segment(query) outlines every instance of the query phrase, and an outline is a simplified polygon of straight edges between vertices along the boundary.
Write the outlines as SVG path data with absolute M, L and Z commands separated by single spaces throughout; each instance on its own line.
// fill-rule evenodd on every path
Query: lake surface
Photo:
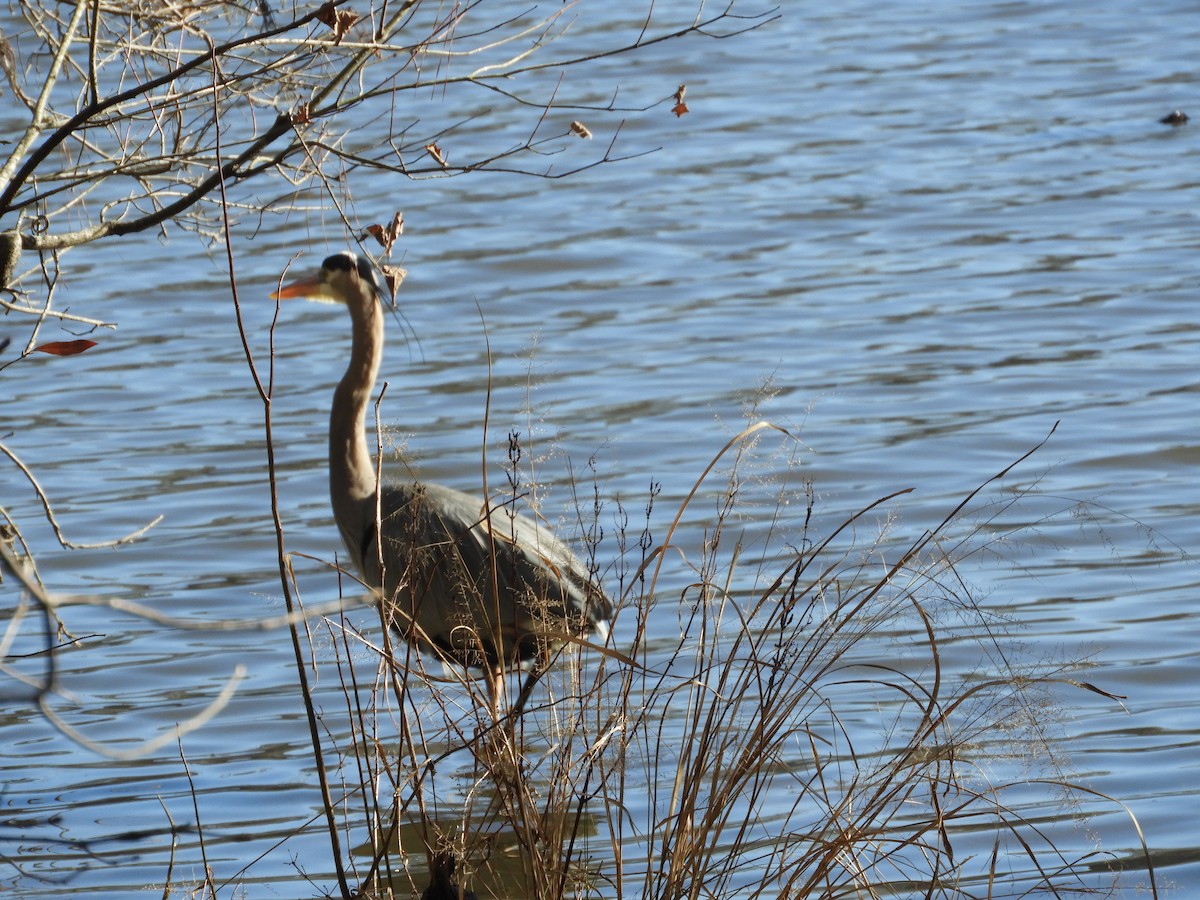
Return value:
M 619 148 L 659 151 L 552 181 L 505 175 L 360 183 L 351 214 L 365 224 L 403 210 L 407 227 L 395 254 L 411 272 L 397 299 L 413 338 L 391 319 L 383 420 L 424 477 L 477 492 L 491 346 L 490 452 L 499 475 L 504 433 L 520 430 L 546 487 L 545 509 L 570 533 L 571 481 L 594 458 L 601 498 L 639 510 L 651 481 L 661 485 L 660 511 L 676 507 L 721 445 L 743 425 L 746 405 L 797 434 L 800 443 L 757 462 L 762 477 L 813 479 L 816 528 L 827 528 L 889 492 L 914 489 L 889 506 L 900 541 L 932 528 L 968 493 L 1050 436 L 1041 450 L 981 496 L 979 522 L 1007 538 L 985 562 L 966 564 L 980 602 L 1019 624 L 1028 659 L 1090 660 L 1081 678 L 1125 699 L 1121 704 L 1084 691 L 1060 694 L 1059 749 L 1081 782 L 1128 805 L 1153 851 L 1159 885 L 1200 891 L 1200 702 L 1200 565 L 1200 371 L 1197 16 L 1191 4 L 851 3 L 821 11 L 790 6 L 769 26 L 730 40 L 669 43 L 571 75 L 568 89 L 604 95 L 616 83 L 630 107 L 656 102 L 686 82 L 689 115 L 627 114 Z M 23 529 L 52 592 L 126 598 L 182 618 L 253 618 L 280 612 L 259 403 L 245 365 L 221 252 L 174 232 L 166 243 L 142 235 L 70 253 L 59 303 L 121 325 L 82 357 L 31 359 L 5 370 L 5 443 L 35 470 L 72 541 L 109 541 L 164 516 L 143 539 L 115 550 L 58 550 L 27 482 L 9 465 L 3 503 Z M 0 855 L 0 883 L 22 897 L 124 897 L 166 878 L 165 817 L 204 824 L 217 880 L 243 884 L 245 897 L 312 896 L 332 884 L 320 829 L 273 846 L 319 807 L 287 633 L 177 631 L 104 608 L 78 606 L 65 615 L 82 648 L 62 656 L 64 694 L 50 704 L 88 739 L 128 748 L 203 710 L 242 665 L 246 676 L 219 717 L 183 740 L 200 805 L 196 810 L 175 743 L 135 762 L 108 761 L 63 738 L 10 682 L 0 717 Z M 274 409 L 282 514 L 291 550 L 328 560 L 341 550 L 326 499 L 325 448 L 329 394 L 344 365 L 348 329 L 341 310 L 299 303 L 284 309 L 277 332 Z M 348 239 L 329 211 L 238 228 L 238 287 L 260 362 L 274 305 L 266 298 L 296 250 L 313 266 Z M 1108 854 L 1132 856 L 1139 838 L 1119 809 L 1105 806 L 1087 825 Z M 622 117 L 596 116 L 593 142 L 564 143 L 562 168 L 594 159 Z M 303 583 L 309 604 L 336 597 L 336 582 L 311 564 Z M 202 859 L 190 838 L 175 855 L 175 879 L 199 878 Z M 1176 128 L 1158 123 L 1171 109 L 1192 107 L 1194 123 Z M 656 626 L 667 636 L 678 620 L 666 590 Z M 684 522 L 698 543 L 713 503 Z M 1121 886 L 1131 895 L 1145 879 L 1133 872 Z M 36 649 L 32 623 L 16 650 Z

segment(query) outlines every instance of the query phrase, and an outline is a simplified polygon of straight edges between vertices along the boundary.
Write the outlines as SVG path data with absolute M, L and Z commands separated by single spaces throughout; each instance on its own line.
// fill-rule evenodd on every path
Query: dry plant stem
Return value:
M 236 273 L 228 220 L 225 219 L 225 246 L 230 288 L 239 334 L 248 368 L 263 407 L 263 422 L 272 519 L 275 535 L 281 587 L 289 617 L 298 613 L 297 602 L 292 590 L 283 526 L 279 506 L 277 473 L 273 437 L 272 401 L 274 377 L 274 340 L 279 311 L 279 300 L 269 330 L 268 372 L 266 384 L 262 379 L 256 364 L 244 323 L 237 286 Z M 353 893 L 345 875 L 341 845 L 324 757 L 324 750 L 310 686 L 298 625 L 293 618 L 289 626 L 314 757 L 314 761 L 327 822 L 332 858 L 339 887 L 345 900 L 350 900 Z M 214 104 L 217 96 L 218 75 L 214 69 Z M 225 196 L 224 182 L 222 178 L 219 184 L 222 200 Z
M 339 630 L 344 657 L 337 659 L 338 670 L 347 706 L 348 721 L 352 723 L 353 757 L 356 764 L 359 788 L 357 792 L 363 805 L 363 816 L 372 846 L 376 848 L 368 871 L 360 880 L 361 884 L 378 893 L 381 864 L 386 867 L 383 877 L 389 881 L 394 877 L 390 864 L 390 857 L 385 850 L 395 833 L 398 818 L 393 816 L 390 824 L 386 823 L 376 787 L 385 775 L 386 760 L 381 766 L 379 749 L 370 736 L 378 733 L 378 724 L 374 712 L 366 709 L 361 702 L 361 687 L 353 659 L 348 626 L 343 619 Z M 340 636 L 331 623 L 327 622 L 330 634 L 336 643 Z
M 495 631 L 490 637 L 493 647 L 502 647 L 503 643 L 499 629 L 503 618 L 499 607 L 500 593 L 500 579 L 498 568 L 500 556 L 495 547 L 496 538 L 491 528 L 493 508 L 489 483 L 487 457 L 493 386 L 492 353 L 487 327 L 481 308 L 476 301 L 477 313 L 481 322 L 487 368 L 481 441 L 480 472 L 484 508 L 481 514 L 481 520 L 488 525 L 489 553 L 491 564 L 491 585 L 488 593 L 493 601 L 490 615 Z M 488 683 L 491 711 L 494 722 L 498 722 L 505 699 L 506 681 L 502 667 L 491 673 Z
M 157 516 L 144 526 L 122 537 L 107 541 L 88 543 L 73 542 L 67 539 L 50 503 L 49 498 L 34 474 L 10 448 L 0 442 L 0 451 L 19 469 L 29 482 L 42 506 L 44 514 L 61 546 L 68 549 L 98 549 L 112 547 L 131 542 L 141 537 L 163 519 L 162 515 Z
M 1134 813 L 1127 804 L 1108 794 L 1079 785 L 1073 784 L 1069 786 L 1074 790 L 1090 794 L 1120 807 L 1130 822 L 1137 836 L 1142 852 L 1142 856 L 1146 865 L 1151 895 L 1155 900 L 1159 897 L 1158 893 L 1154 867 L 1154 858 L 1149 848 L 1146 837 L 1139 821 Z M 1063 787 L 1062 783 L 1057 781 L 1034 780 L 1032 783 L 1045 785 L 1057 788 Z
M 289 618 L 289 628 L 314 756 L 314 764 L 326 814 L 333 863 L 344 900 L 350 900 L 352 893 L 346 878 L 333 801 L 325 765 L 323 746 L 307 672 L 307 664 L 302 647 L 299 622 L 303 620 L 291 588 L 283 526 L 279 508 L 277 470 L 274 452 L 271 400 L 274 370 L 274 319 L 270 331 L 270 357 L 268 383 L 264 386 L 257 369 L 245 330 L 238 298 L 231 247 L 227 244 L 231 288 L 239 329 L 249 368 L 263 404 L 264 428 L 272 518 L 275 530 L 281 585 Z
M 163 889 L 162 900 L 169 900 L 172 888 L 173 877 L 176 855 L 178 848 L 178 830 L 165 803 L 159 797 L 159 802 L 170 827 L 171 837 L 171 845 L 166 874 L 163 880 Z
M 202 821 L 200 814 L 198 798 L 191 770 L 183 749 L 181 737 L 178 741 L 179 756 L 184 768 L 184 774 L 187 779 L 195 817 L 197 836 L 203 868 L 205 873 L 204 886 L 208 889 L 208 893 L 212 900 L 217 900 L 216 890 L 213 880 L 213 873 L 208 861 L 207 850 Z
M 378 607 L 383 651 L 381 664 L 400 709 L 400 748 L 410 752 L 412 771 L 419 771 L 415 750 L 418 745 L 411 730 L 412 720 L 408 714 L 412 704 L 408 678 L 414 665 L 420 665 L 413 642 L 405 641 L 403 645 L 404 661 L 402 665 L 395 665 L 394 614 L 388 597 L 382 597 Z M 389 384 L 384 381 L 374 406 L 376 449 L 375 534 L 383 534 L 381 495 L 383 481 L 383 426 L 381 413 L 382 403 Z M 397 802 L 392 804 L 390 824 L 376 844 L 368 877 L 373 880 L 381 864 L 391 865 L 389 849 L 392 838 L 398 833 L 400 810 Z M 418 808 L 421 822 L 427 820 L 423 777 L 417 777 L 413 784 L 413 796 Z M 387 583 L 384 556 L 384 541 L 376 541 L 377 561 L 383 584 Z M 361 790 L 376 797 L 375 780 L 361 783 Z

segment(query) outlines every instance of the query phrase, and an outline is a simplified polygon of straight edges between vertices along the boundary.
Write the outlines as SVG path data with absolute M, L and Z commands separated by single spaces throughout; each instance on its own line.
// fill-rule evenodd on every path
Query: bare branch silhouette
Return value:
M 566 143 L 575 114 L 551 137 L 540 137 L 536 127 L 524 142 L 509 146 L 501 134 L 491 150 L 449 150 L 456 137 L 484 114 L 472 94 L 481 88 L 488 98 L 531 108 L 540 122 L 551 109 L 629 114 L 638 108 L 567 104 L 554 87 L 540 97 L 534 88 L 512 88 L 545 69 L 562 71 L 688 36 L 724 37 L 765 24 L 778 15 L 773 9 L 743 17 L 730 6 L 684 23 L 657 23 L 654 10 L 612 43 L 596 45 L 576 35 L 577 4 L 565 4 L 544 14 L 534 7 L 515 16 L 485 0 L 445 9 L 414 0 L 354 7 L 343 1 L 311 9 L 286 23 L 221 2 L 159 6 L 151 13 L 129 2 L 82 8 L 22 5 L 29 32 L 20 46 L 42 41 L 37 53 L 24 53 L 5 69 L 29 120 L 0 166 L 0 221 L 17 224 L 25 250 L 51 251 L 173 224 L 205 234 L 218 233 L 217 188 L 254 180 L 276 194 L 268 206 L 284 212 L 326 179 L 374 169 L 419 179 L 490 170 L 557 176 L 621 158 L 610 144 L 597 154 Z M 438 118 L 454 117 L 449 124 L 425 123 L 414 110 L 426 104 L 418 97 L 457 91 Z M 569 152 L 568 163 L 553 171 L 545 156 Z M 450 108 L 468 103 L 477 109 L 463 117 Z

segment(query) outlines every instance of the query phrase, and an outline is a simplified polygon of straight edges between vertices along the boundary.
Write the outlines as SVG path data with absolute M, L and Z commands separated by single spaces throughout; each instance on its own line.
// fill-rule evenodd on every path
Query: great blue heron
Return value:
M 504 671 L 517 666 L 531 670 L 512 710 L 517 715 L 552 652 L 572 637 L 605 636 L 613 607 L 587 567 L 546 526 L 530 516 L 515 514 L 510 505 L 481 499 L 442 485 L 415 482 L 380 484 L 366 438 L 366 417 L 381 360 L 384 343 L 383 289 L 375 266 L 349 251 L 327 257 L 317 275 L 291 282 L 277 291 L 277 298 L 305 297 L 340 302 L 348 308 L 353 328 L 349 365 L 334 391 L 329 432 L 329 482 L 333 513 L 346 549 L 367 585 L 381 592 L 386 615 L 396 632 L 445 661 L 489 671 L 492 708 L 497 711 Z

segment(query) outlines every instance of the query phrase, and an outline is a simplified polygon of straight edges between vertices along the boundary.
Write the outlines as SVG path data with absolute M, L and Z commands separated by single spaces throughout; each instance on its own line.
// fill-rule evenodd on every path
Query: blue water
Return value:
M 573 72 L 563 95 L 603 103 L 616 83 L 628 107 L 648 105 L 687 83 L 689 112 L 583 114 L 594 140 L 561 142 L 557 169 L 592 162 L 623 120 L 618 150 L 641 155 L 552 181 L 509 175 L 417 180 L 357 174 L 349 207 L 356 222 L 383 221 L 402 208 L 407 227 L 394 255 L 411 272 L 398 297 L 407 327 L 391 321 L 384 423 L 424 477 L 478 490 L 483 409 L 491 376 L 491 447 L 515 427 L 535 455 L 549 516 L 570 519 L 569 479 L 595 457 L 602 497 L 640 509 L 649 482 L 662 483 L 661 509 L 678 503 L 719 447 L 742 425 L 745 404 L 800 436 L 783 457 L 764 454 L 759 475 L 813 478 L 819 520 L 828 525 L 897 488 L 915 489 L 892 506 L 901 537 L 935 525 L 966 494 L 1051 434 L 1043 447 L 980 503 L 1032 492 L 1018 504 L 977 515 L 1005 542 L 974 572 L 983 598 L 1021 624 L 1029 658 L 1091 659 L 1085 679 L 1126 700 L 1063 689 L 1060 750 L 1087 784 L 1129 805 L 1158 861 L 1159 886 L 1200 887 L 1195 814 L 1200 710 L 1192 690 L 1199 676 L 1197 466 L 1197 126 L 1161 126 L 1160 116 L 1195 104 L 1196 12 L 1185 4 L 849 4 L 823 11 L 788 8 L 766 28 L 720 42 L 691 39 Z M 254 618 L 281 611 L 263 453 L 262 413 L 238 341 L 223 254 L 176 230 L 165 243 L 145 234 L 70 252 L 58 303 L 121 325 L 79 358 L 33 358 L 6 370 L 5 444 L 36 470 L 71 540 L 110 540 L 165 516 L 143 539 L 114 550 L 59 550 L 24 479 L 9 466 L 4 504 L 30 541 L 47 584 L 57 593 L 126 598 L 184 618 Z M 99 607 L 72 607 L 63 616 L 84 647 L 62 656 L 64 693 L 48 702 L 88 738 L 127 748 L 204 709 L 241 664 L 247 673 L 228 709 L 185 739 L 214 871 L 254 896 L 297 896 L 294 855 L 328 887 L 320 833 L 271 846 L 318 809 L 288 639 L 282 631 L 182 632 Z M 0 854 L 22 861 L 0 875 L 20 896 L 121 896 L 166 878 L 164 839 L 114 840 L 125 832 L 197 819 L 174 743 L 135 763 L 110 762 L 68 741 L 30 708 L 27 692 L 9 681 L 1 720 L 4 792 Z M 331 307 L 285 307 L 275 339 L 275 420 L 281 512 L 292 551 L 329 559 L 340 549 L 328 508 L 323 461 L 328 394 L 344 363 L 346 322 Z M 265 362 L 273 285 L 297 249 L 307 267 L 348 240 L 330 209 L 236 228 L 238 287 L 259 362 Z M 527 114 L 472 96 L 481 113 L 454 152 L 529 129 Z M 1089 823 L 1105 851 L 1129 856 L 1139 844 L 1130 822 L 1110 806 Z M 337 582 L 315 563 L 302 562 L 306 603 L 333 598 Z M 197 878 L 199 854 L 190 834 L 178 854 L 176 878 Z M 17 650 L 37 646 L 37 623 L 28 620 Z M 451 108 L 423 99 L 425 114 L 458 120 Z M 687 519 L 695 540 L 711 504 Z

